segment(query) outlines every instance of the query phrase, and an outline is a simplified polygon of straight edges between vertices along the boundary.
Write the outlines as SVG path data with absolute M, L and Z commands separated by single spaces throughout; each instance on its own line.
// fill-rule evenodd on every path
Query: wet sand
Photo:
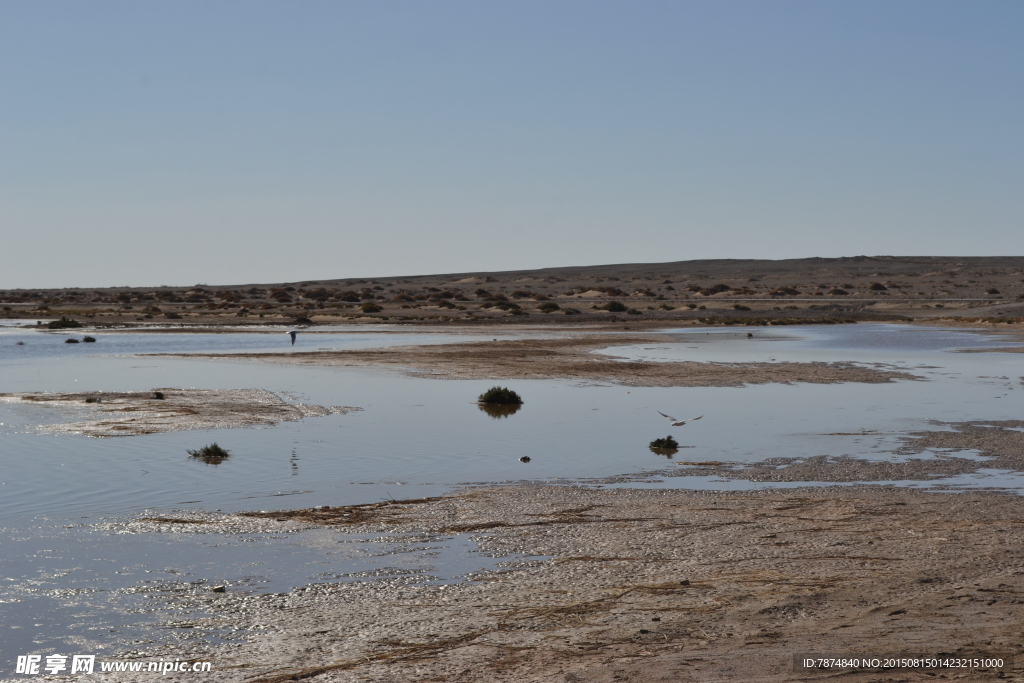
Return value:
M 208 390 L 161 388 L 145 392 L 84 392 L 80 393 L 34 392 L 0 394 L 0 402 L 29 404 L 71 409 L 76 417 L 82 417 L 83 411 L 89 418 L 39 426 L 42 433 L 76 434 L 97 437 L 129 436 L 177 431 L 269 426 L 282 422 L 361 410 L 357 407 L 341 406 L 321 406 L 288 402 L 272 392 L 260 389 Z M 164 398 L 155 398 L 159 392 Z
M 772 363 L 634 362 L 592 353 L 595 349 L 636 344 L 678 342 L 676 338 L 665 335 L 595 335 L 568 339 L 497 340 L 490 342 L 481 342 L 395 347 L 369 350 L 226 354 L 172 354 L 193 357 L 243 359 L 292 364 L 393 367 L 407 369 L 412 375 L 446 379 L 540 379 L 561 378 L 601 382 L 615 382 L 630 386 L 677 386 L 700 387 L 740 386 L 750 384 L 803 382 L 821 384 L 845 382 L 884 383 L 899 379 L 917 379 L 915 375 L 896 369 L 882 369 L 849 363 L 797 362 Z
M 793 655 L 842 656 L 1024 654 L 1018 622 L 1024 598 L 1024 499 L 1013 495 L 935 493 L 876 486 L 809 488 L 737 493 L 532 486 L 474 489 L 437 498 L 336 508 L 258 513 L 243 518 L 277 531 L 319 523 L 355 533 L 410 533 L 411 543 L 454 533 L 476 533 L 491 554 L 524 553 L 538 557 L 504 571 L 477 574 L 461 585 L 416 585 L 421 578 L 315 585 L 279 595 L 252 596 L 188 584 L 178 602 L 217 614 L 196 627 L 229 627 L 250 636 L 248 643 L 165 653 L 213 660 L 217 681 L 455 681 L 470 683 L 490 681 L 766 681 L 825 680 L 839 672 L 794 672 Z M 995 671 L 870 671 L 840 676 L 849 681 L 932 680 L 936 673 L 959 680 L 995 680 Z

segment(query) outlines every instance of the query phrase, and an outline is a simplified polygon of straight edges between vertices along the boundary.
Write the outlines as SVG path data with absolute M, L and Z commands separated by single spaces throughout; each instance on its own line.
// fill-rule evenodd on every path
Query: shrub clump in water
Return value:
M 77 328 L 82 327 L 82 324 L 75 320 L 62 316 L 60 320 L 52 321 L 47 324 L 47 329 L 56 329 Z
M 84 338 L 83 336 L 82 342 L 87 343 L 95 343 L 96 339 L 93 337 L 89 336 L 85 336 Z
M 80 343 L 78 339 L 73 338 L 69 338 L 65 340 L 66 345 L 67 344 L 75 344 Z
M 200 460 L 207 464 L 214 465 L 219 465 L 225 460 L 230 457 L 230 452 L 222 448 L 216 442 L 196 450 L 187 450 L 186 452 L 192 457 Z
M 500 405 L 521 405 L 523 401 L 519 394 L 510 389 L 496 386 L 481 394 L 478 398 L 478 402 L 483 404 Z
M 650 447 L 655 448 L 678 448 L 678 442 L 670 435 L 664 438 L 660 438 L 650 442 Z

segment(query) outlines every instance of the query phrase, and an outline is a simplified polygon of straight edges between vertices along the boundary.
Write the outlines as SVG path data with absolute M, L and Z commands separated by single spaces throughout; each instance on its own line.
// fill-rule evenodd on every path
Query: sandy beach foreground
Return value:
M 139 520 L 137 532 L 213 531 L 219 524 L 240 522 L 278 531 L 324 525 L 354 533 L 408 533 L 412 542 L 460 533 L 476 534 L 485 549 L 498 555 L 522 552 L 528 560 L 457 585 L 420 585 L 422 577 L 308 586 L 282 595 L 249 596 L 193 586 L 179 600 L 218 615 L 195 626 L 230 627 L 251 634 L 248 642 L 174 654 L 215 661 L 216 680 L 267 683 L 283 681 L 752 681 L 825 680 L 838 671 L 796 671 L 793 656 L 854 657 L 923 654 L 1021 656 L 1024 651 L 1018 620 L 1024 600 L 1024 502 L 1019 496 L 982 493 L 936 493 L 889 487 L 861 486 L 734 492 L 512 486 L 472 489 L 436 498 L 344 507 L 260 513 L 190 524 L 177 520 Z M 1001 670 L 870 670 L 841 675 L 848 681 L 987 680 L 1020 673 L 1023 660 Z

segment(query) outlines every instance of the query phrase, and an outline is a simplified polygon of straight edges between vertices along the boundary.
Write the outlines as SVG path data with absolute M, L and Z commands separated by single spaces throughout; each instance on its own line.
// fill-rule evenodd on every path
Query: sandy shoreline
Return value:
M 895 369 L 882 369 L 850 363 L 796 362 L 766 363 L 658 362 L 632 362 L 592 353 L 596 349 L 637 344 L 675 342 L 679 340 L 663 335 L 594 335 L 567 339 L 497 339 L 493 341 L 397 347 L 363 350 L 278 353 L 200 354 L 165 354 L 187 357 L 252 360 L 289 364 L 392 367 L 404 369 L 417 376 L 448 379 L 541 379 L 562 378 L 590 381 L 610 381 L 631 386 L 736 386 L 777 382 L 836 383 L 843 382 L 884 383 L 899 379 L 918 379 L 913 374 Z
M 295 680 L 336 681 L 741 681 L 821 680 L 829 672 L 794 673 L 793 656 L 799 653 L 829 656 L 942 652 L 957 655 L 1024 652 L 1017 626 L 1024 597 L 1024 499 L 1010 495 L 932 493 L 888 487 L 808 488 L 735 493 L 535 486 L 512 486 L 471 490 L 418 501 L 262 514 L 247 518 L 280 531 L 293 524 L 329 524 L 353 533 L 479 534 L 483 548 L 494 554 L 521 553 L 539 558 L 512 571 L 485 573 L 457 586 L 418 585 L 416 578 L 309 586 L 279 595 L 249 596 L 194 587 L 184 602 L 217 614 L 199 626 L 231 626 L 252 633 L 248 642 L 173 655 L 213 659 L 217 680 L 268 683 Z M 875 671 L 845 675 L 844 681 L 931 680 L 925 672 L 890 672 L 881 679 Z M 995 680 L 997 672 L 942 672 L 966 680 Z

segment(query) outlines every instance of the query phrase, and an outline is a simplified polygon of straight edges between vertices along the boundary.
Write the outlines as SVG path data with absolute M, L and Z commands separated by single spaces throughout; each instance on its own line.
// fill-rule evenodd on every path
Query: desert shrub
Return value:
M 360 306 L 362 312 L 367 313 L 375 313 L 380 312 L 384 309 L 378 305 L 371 303 L 365 303 Z
M 305 324 L 307 325 L 312 324 L 313 321 L 309 318 L 305 316 L 298 316 L 294 318 L 294 324 Z
M 1000 294 L 1000 290 L 997 290 L 999 289 L 993 287 L 993 288 L 986 289 L 985 293 L 991 295 L 996 295 Z
M 65 340 L 66 345 L 67 344 L 78 344 L 80 340 L 73 338 L 69 338 Z
M 560 306 L 556 303 L 548 301 L 543 303 L 538 306 L 538 310 L 539 310 L 543 313 L 551 313 L 555 311 L 560 310 Z
M 480 308 L 486 308 L 495 307 L 507 311 L 516 311 L 520 309 L 519 305 L 513 302 L 501 300 L 493 300 L 483 304 Z
M 840 288 L 834 288 L 830 290 L 829 289 L 828 294 L 836 296 L 845 296 L 849 294 L 847 290 Z
M 56 329 L 79 328 L 83 325 L 77 321 L 62 316 L 60 320 L 52 321 L 47 324 L 47 329 Z
M 705 296 L 708 296 L 728 291 L 732 288 L 727 285 L 719 283 L 709 288 L 699 290 L 699 293 Z
M 511 293 L 512 298 L 529 298 L 533 297 L 533 293 L 527 290 L 516 290 Z
M 885 291 L 888 289 L 883 283 L 875 282 L 870 285 L 868 289 L 871 291 Z
M 581 311 L 577 309 L 573 308 L 569 307 L 571 308 L 565 308 L 564 310 L 564 314 L 567 315 L 580 315 Z
M 604 310 L 611 312 L 623 312 L 627 311 L 627 307 L 622 303 L 618 301 L 610 301 L 600 307 Z
M 495 386 L 482 394 L 478 397 L 478 403 L 501 405 L 509 405 L 522 404 L 523 402 L 519 394 L 512 390 L 504 387 Z
M 477 297 L 484 298 L 492 298 L 493 295 L 487 289 L 479 288 L 474 292 Z
M 768 292 L 769 295 L 774 296 L 799 295 L 801 292 L 792 287 L 780 287 L 775 289 Z
M 84 336 L 86 337 L 83 337 L 82 341 L 86 343 L 95 343 L 96 339 L 94 337 L 88 336 Z
M 216 465 L 220 464 L 230 456 L 230 452 L 220 447 L 216 442 L 196 450 L 186 450 L 190 457 L 200 460 L 207 464 Z
M 181 319 L 182 317 L 179 313 L 175 312 L 169 312 L 171 311 L 164 313 L 164 317 L 170 319 Z
M 747 311 L 751 310 L 751 308 L 747 306 L 739 304 L 735 304 L 731 307 L 735 310 L 740 311 Z
M 160 391 L 154 391 L 153 399 L 157 400 L 165 400 L 165 395 Z
M 629 308 L 627 311 L 628 314 L 637 315 L 642 315 L 642 311 L 636 308 Z
M 660 307 L 662 309 L 668 311 L 674 310 L 674 307 L 668 304 L 663 303 Z
M 678 451 L 678 444 L 672 436 L 657 439 L 649 443 L 649 448 L 653 453 L 670 458 Z

